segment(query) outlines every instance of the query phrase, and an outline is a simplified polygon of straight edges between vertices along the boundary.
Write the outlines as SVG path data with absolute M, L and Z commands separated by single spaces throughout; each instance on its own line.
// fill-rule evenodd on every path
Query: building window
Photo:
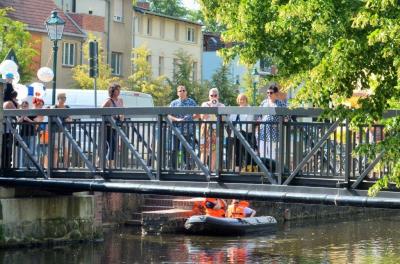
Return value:
M 175 25 L 175 40 L 178 41 L 179 41 L 179 25 L 177 22 Z
M 135 32 L 142 33 L 142 25 L 143 17 L 139 16 L 136 17 L 137 19 L 136 23 L 137 31 Z
M 187 41 L 191 42 L 195 42 L 195 29 L 191 27 L 188 27 L 187 30 Z
M 118 75 L 118 76 L 122 74 L 122 53 L 114 52 L 113 52 L 111 54 L 111 62 L 112 74 L 114 75 Z
M 114 0 L 114 21 L 118 22 L 122 22 L 123 20 L 123 0 Z
M 149 18 L 147 20 L 147 35 L 151 36 L 152 34 L 152 20 L 153 19 Z
M 192 67 L 192 81 L 196 81 L 197 79 L 197 62 L 193 62 Z
M 63 47 L 63 55 L 62 64 L 66 66 L 74 66 L 75 64 L 75 44 L 73 43 L 64 42 Z
M 146 61 L 151 65 L 152 64 L 151 61 L 151 55 L 147 55 L 146 57 Z
M 165 37 L 165 20 L 160 20 L 160 37 L 163 38 Z
M 159 63 L 158 68 L 159 76 L 164 75 L 164 57 L 160 56 L 159 59 Z
M 75 13 L 76 11 L 76 0 L 65 0 L 60 2 L 63 3 L 64 1 L 64 7 L 63 5 L 64 11 L 69 12 Z

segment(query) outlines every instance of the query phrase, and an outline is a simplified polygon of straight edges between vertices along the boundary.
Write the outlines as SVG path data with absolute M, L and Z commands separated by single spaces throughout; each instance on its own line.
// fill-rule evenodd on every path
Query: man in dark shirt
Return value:
M 4 102 L 11 100 L 11 94 L 14 90 L 12 82 L 14 78 L 14 74 L 12 73 L 7 73 L 6 76 L 6 87 L 4 91 L 3 103 Z
M 194 131 L 195 123 L 190 123 L 193 119 L 198 117 L 190 114 L 186 115 L 169 115 L 168 117 L 175 123 L 175 127 L 177 127 L 190 145 L 194 148 Z M 171 168 L 175 170 L 177 167 L 178 155 L 177 155 L 180 150 L 182 154 L 182 162 L 184 162 L 186 166 L 186 169 L 191 169 L 192 165 L 192 161 L 189 161 L 188 154 L 185 150 L 181 145 L 177 136 L 173 134 L 171 144 Z M 170 104 L 170 107 L 194 107 L 198 104 L 192 99 L 188 97 L 188 94 L 185 86 L 181 85 L 177 87 L 177 91 L 178 99 L 173 100 Z

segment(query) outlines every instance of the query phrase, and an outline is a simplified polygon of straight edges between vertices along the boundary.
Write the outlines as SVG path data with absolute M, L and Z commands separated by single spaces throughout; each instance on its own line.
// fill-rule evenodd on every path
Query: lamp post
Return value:
M 54 74 L 53 83 L 52 98 L 52 102 L 53 106 L 55 104 L 56 94 L 56 87 L 57 65 L 57 55 L 58 49 L 57 42 L 62 39 L 63 32 L 65 24 L 65 21 L 58 16 L 58 12 L 54 9 L 51 13 L 51 16 L 47 19 L 45 23 L 47 32 L 49 37 L 52 42 L 53 40 L 53 70 Z
M 256 106 L 256 89 L 259 79 L 260 74 L 258 72 L 256 68 L 253 68 L 252 72 L 253 80 L 253 86 L 252 101 L 252 105 L 255 106 Z

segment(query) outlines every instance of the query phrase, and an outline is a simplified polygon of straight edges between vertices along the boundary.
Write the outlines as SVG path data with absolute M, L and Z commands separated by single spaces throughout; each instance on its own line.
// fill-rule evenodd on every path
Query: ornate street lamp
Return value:
M 56 94 L 56 87 L 57 65 L 57 53 L 58 49 L 57 42 L 62 39 L 63 32 L 65 24 L 65 21 L 58 16 L 58 12 L 54 9 L 51 13 L 51 16 L 47 19 L 45 23 L 49 38 L 54 43 L 53 48 L 53 68 L 54 76 L 53 81 L 52 102 L 53 106 L 55 104 Z
M 257 91 L 256 88 L 259 81 L 260 74 L 259 73 L 256 68 L 253 68 L 252 73 L 251 73 L 253 77 L 253 86 L 252 101 L 252 105 L 255 106 L 256 106 L 256 95 Z

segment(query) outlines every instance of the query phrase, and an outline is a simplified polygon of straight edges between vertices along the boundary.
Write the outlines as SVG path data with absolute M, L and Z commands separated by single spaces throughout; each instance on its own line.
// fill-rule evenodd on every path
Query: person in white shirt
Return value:
M 247 141 L 255 150 L 257 149 L 256 145 L 256 141 L 254 133 L 255 122 L 256 120 L 256 116 L 252 114 L 234 114 L 229 116 L 231 121 L 232 121 L 236 128 L 243 136 Z M 242 144 L 236 136 L 235 138 L 235 171 L 238 172 L 242 169 L 247 171 L 247 169 L 251 171 L 252 161 L 251 157 L 249 153 L 245 151 L 245 149 Z M 240 107 L 249 107 L 248 98 L 245 94 L 242 93 L 238 95 L 236 102 Z M 250 168 L 247 167 L 250 166 Z
M 211 171 L 215 171 L 216 155 L 216 124 L 214 123 L 217 119 L 215 115 L 201 114 L 201 120 L 209 122 L 211 123 L 202 123 L 200 133 L 200 149 L 201 155 L 200 157 L 203 163 L 207 163 L 208 158 L 210 155 L 210 165 Z M 209 101 L 203 102 L 201 106 L 204 107 L 224 107 L 225 105 L 219 102 L 219 92 L 217 88 L 212 88 L 209 92 Z

